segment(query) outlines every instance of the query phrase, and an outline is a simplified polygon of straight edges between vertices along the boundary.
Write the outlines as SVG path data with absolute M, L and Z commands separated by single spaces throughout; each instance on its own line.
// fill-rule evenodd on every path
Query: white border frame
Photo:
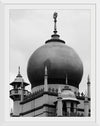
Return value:
M 25 121 L 27 117 L 25 117 L 24 121 L 23 118 L 19 118 L 12 120 L 14 119 L 9 120 L 10 122 L 8 123 L 7 117 L 6 115 L 6 121 L 4 117 L 1 119 L 5 120 L 4 121 L 4 125 L 5 123 L 9 125 L 9 123 L 14 124 L 15 124 L 15 120 L 16 121 L 18 121 L 17 123 L 21 121 L 21 123 L 23 119 L 23 124 L 24 124 L 27 122 Z M 87 118 L 87 122 L 85 119 L 85 122 L 84 122 L 84 116 L 83 118 L 83 122 L 76 122 L 76 121 L 74 122 L 74 125 L 77 124 L 79 125 L 80 123 L 87 124 L 88 124 L 88 125 L 92 123 L 93 124 L 96 124 L 97 121 L 98 120 L 96 116 L 96 123 L 95 121 L 94 123 L 95 120 L 92 121 L 94 122 L 90 122 L 89 123 L 88 117 L 86 117 L 85 118 L 86 119 Z M 5 12 L 3 11 L 7 12 L 6 10 L 7 8 L 5 7 L 11 5 L 11 6 L 13 5 L 14 6 L 12 2 L 9 3 L 2 3 L 2 5 L 0 5 L 3 12 Z M 95 50 L 94 46 L 95 48 L 95 43 L 94 43 L 95 39 L 95 26 L 91 27 L 91 31 L 92 29 L 94 32 L 93 31 L 91 36 L 93 35 L 94 37 L 92 37 L 92 40 L 94 44 L 92 47 L 90 48 L 93 48 L 94 51 L 93 52 L 95 51 L 94 48 Z M 9 71 L 8 67 L 6 65 L 5 70 L 6 76 L 8 75 Z M 9 42 L 7 46 L 7 42 L 5 46 L 6 48 L 5 47 L 6 51 L 6 52 L 9 51 L 9 47 L 8 49 L 9 46 Z M 5 30 L 7 33 L 7 29 L 9 29 L 9 27 L 5 22 L 4 27 L 5 25 Z M 94 12 L 95 8 L 93 8 L 95 7 L 91 8 L 91 11 L 94 16 L 95 16 L 95 13 L 94 15 L 95 11 Z M 57 121 L 55 122 L 59 121 L 58 118 L 59 117 L 55 117 L 52 121 Z M 38 117 L 37 120 L 35 117 L 35 120 L 33 120 L 33 118 L 30 120 L 29 121 L 35 121 L 35 124 L 38 120 L 39 121 Z M 91 4 L 89 5 L 93 5 L 96 3 L 83 3 L 83 4 L 87 5 Z M 68 123 L 66 124 L 73 124 L 73 123 L 69 122 L 72 121 L 72 120 L 74 119 L 70 120 L 64 124 Z M 46 124 L 47 123 L 49 122 L 46 122 L 46 118 L 45 120 L 42 118 L 42 122 L 40 123 L 43 123 L 43 120 Z M 5 116 L 6 112 L 5 114 L 6 111 L 7 113 L 8 109 L 5 109 L 5 112 L 3 111 L 4 116 Z M 94 21 L 93 24 L 95 24 L 95 22 L 94 17 L 92 15 L 93 20 L 91 21 Z M 93 78 L 93 79 L 92 83 L 94 81 L 95 83 L 94 79 L 95 80 L 95 76 L 90 77 Z M 9 36 L 5 36 L 8 37 L 4 40 L 6 41 L 9 40 L 9 38 L 8 40 Z M 60 120 L 61 123 L 64 123 L 65 120 Z M 95 63 L 95 57 L 93 53 L 94 59 L 94 65 Z M 95 75 L 95 68 L 93 71 L 94 75 Z M 78 3 L 70 3 L 73 4 L 80 4 Z M 21 3 L 17 3 L 16 5 L 20 4 Z M 94 101 L 95 104 L 95 98 L 93 99 Z M 76 118 L 78 117 L 75 117 L 75 121 L 76 120 L 77 120 Z M 29 2 L 25 5 L 27 6 Z M 10 17 L 5 17 L 6 19 Z M 50 117 L 49 119 L 47 121 L 50 121 Z M 6 88 L 7 88 L 7 86 L 3 87 Z M 6 103 L 7 103 L 6 99 L 5 102 Z M 7 61 L 7 59 L 4 60 Z M 4 94 L 3 91 L 2 94 Z M 56 124 L 59 125 L 59 123 Z M 98 89 L 97 86 L 96 88 Z M 96 106 L 97 108 L 97 103 Z M 24 2 L 23 4 L 25 4 Z M 69 2 L 68 4 L 70 4 Z M 2 39 L 4 39 L 3 37 Z M 14 122 L 12 122 L 13 120 Z M 3 18 L 3 15 L 2 16 Z M 7 80 L 6 81 L 7 83 Z M 9 94 L 8 95 L 9 97 Z M 96 97 L 97 99 L 97 96 Z M 97 117 L 97 114 L 96 115 Z M 41 121 L 41 118 L 40 120 Z
M 77 5 L 68 4 L 64 4 L 60 5 L 56 4 L 49 5 L 51 4 L 42 4 L 44 5 L 38 4 L 40 5 L 36 4 L 35 5 L 33 4 L 21 4 L 21 5 L 19 4 L 15 5 L 15 4 L 13 5 L 9 4 L 11 5 L 6 5 L 5 8 L 5 48 L 6 54 L 5 58 L 6 67 L 5 71 L 6 75 L 7 78 L 5 78 L 6 82 L 4 83 L 8 84 L 9 80 L 8 76 L 9 74 L 9 58 L 6 57 L 9 57 L 9 41 L 8 43 L 9 39 L 9 10 L 12 9 L 37 9 L 41 10 L 43 9 L 47 10 L 49 9 L 58 10 L 56 9 L 65 10 L 63 9 L 68 10 L 73 10 L 71 9 L 76 10 L 76 9 L 79 10 L 88 10 L 86 9 L 90 10 L 91 14 L 91 19 L 90 23 L 91 27 L 91 48 L 90 46 L 91 50 L 91 80 L 92 84 L 91 84 L 93 88 L 91 88 L 91 93 L 92 91 L 91 96 L 92 94 L 91 103 L 91 117 L 85 117 L 85 118 L 83 117 L 79 118 L 81 117 L 76 117 L 75 120 L 73 120 L 72 116 L 71 118 L 69 118 L 63 117 L 62 119 L 60 118 L 62 120 L 64 121 L 66 118 L 66 121 L 92 121 L 92 122 L 95 121 L 95 75 L 94 77 L 95 73 L 95 33 L 94 35 L 95 31 L 95 27 L 94 26 L 95 22 L 94 18 L 95 20 L 95 12 L 94 14 L 95 10 L 95 5 L 86 5 L 88 4 L 84 5 L 80 4 L 79 5 L 75 4 Z M 9 112 L 9 107 L 6 107 L 5 111 L 6 113 L 6 117 L 7 121 L 8 119 L 13 121 L 18 119 L 18 121 L 21 120 L 21 121 L 23 120 L 24 121 L 25 119 L 23 117 L 21 118 L 16 117 L 16 119 L 7 117 Z M 9 102 L 7 100 L 7 96 L 8 96 L 8 99 L 9 99 L 9 95 L 8 95 L 7 94 L 7 92 L 9 93 L 9 89 L 6 85 L 5 90 L 6 88 L 6 94 L 5 93 L 6 99 L 5 97 L 6 102 L 5 100 L 6 106 Z M 45 119 L 43 118 L 36 118 L 35 117 L 35 122 L 37 119 L 39 120 L 43 120 Z M 29 119 L 31 118 L 27 117 L 27 121 L 31 121 L 34 120 L 34 119 Z M 48 120 L 47 117 L 45 120 Z M 54 121 L 56 119 L 55 117 Z M 51 119 L 52 121 L 52 118 Z

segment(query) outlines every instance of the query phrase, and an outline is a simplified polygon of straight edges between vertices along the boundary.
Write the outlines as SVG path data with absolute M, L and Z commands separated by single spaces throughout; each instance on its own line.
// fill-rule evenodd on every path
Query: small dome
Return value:
M 74 92 L 72 91 L 71 90 L 68 86 L 65 86 L 61 93 L 62 98 L 76 98 Z
M 75 98 L 75 96 L 74 92 L 73 92 L 67 87 L 65 87 L 62 92 L 61 94 L 62 98 Z
M 75 101 L 79 103 L 79 102 L 75 95 L 73 91 L 71 91 L 71 89 L 67 86 L 65 86 L 61 93 L 62 100 L 66 100 L 69 101 L 67 100 L 71 101 Z

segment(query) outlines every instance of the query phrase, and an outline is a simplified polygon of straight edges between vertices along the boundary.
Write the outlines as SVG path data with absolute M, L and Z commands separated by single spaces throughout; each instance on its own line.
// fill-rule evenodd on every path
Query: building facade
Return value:
M 29 84 L 25 82 L 20 72 L 20 68 L 19 66 L 18 74 L 13 82 L 9 84 L 14 88 L 10 91 L 10 97 L 13 101 L 13 109 L 10 114 L 13 117 L 34 117 L 38 116 L 45 117 L 69 117 L 73 116 L 77 117 L 86 117 L 91 115 L 90 102 L 91 102 L 90 91 L 90 80 L 88 75 L 87 82 L 87 92 L 85 95 L 82 91 L 82 93 L 79 92 L 79 85 L 81 81 L 83 74 L 83 64 L 80 58 L 76 52 L 70 47 L 65 44 L 65 41 L 60 39 L 60 35 L 57 34 L 57 13 L 55 12 L 53 16 L 54 20 L 54 32 L 52 36 L 51 34 L 51 39 L 47 40 L 44 45 L 40 47 L 30 56 L 27 67 L 27 73 L 31 86 L 31 92 L 25 89 L 25 87 L 29 85 Z

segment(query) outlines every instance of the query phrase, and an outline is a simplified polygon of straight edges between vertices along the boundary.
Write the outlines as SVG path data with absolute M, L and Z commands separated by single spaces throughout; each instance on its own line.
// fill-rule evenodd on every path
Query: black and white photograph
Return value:
M 64 9 L 58 10 L 49 10 L 51 9 L 44 10 L 40 9 L 36 10 L 32 9 L 10 9 L 9 14 L 9 27 L 10 31 L 9 51 L 9 85 L 10 111 L 10 116 L 13 117 L 91 117 L 91 84 L 92 86 L 91 79 L 91 28 L 91 15 L 90 10 L 62 10 Z

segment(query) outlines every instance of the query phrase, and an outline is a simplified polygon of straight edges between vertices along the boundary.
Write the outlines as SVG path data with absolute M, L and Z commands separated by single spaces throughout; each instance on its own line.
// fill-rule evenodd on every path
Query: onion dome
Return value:
M 83 72 L 83 65 L 81 60 L 77 53 L 70 47 L 65 44 L 65 41 L 64 41 L 60 39 L 60 35 L 57 34 L 56 21 L 57 23 L 57 13 L 54 13 L 54 33 L 51 37 L 51 39 L 47 40 L 44 45 L 40 47 L 34 52 L 33 53 L 29 59 L 27 67 L 27 72 L 28 78 L 31 84 L 32 88 L 37 86 L 45 84 L 44 83 L 44 66 L 47 65 L 48 71 L 48 84 L 65 84 L 66 82 L 66 76 L 67 74 L 68 84 L 70 85 L 78 88 L 79 86 L 79 84 L 82 78 Z
M 79 102 L 75 95 L 73 91 L 70 91 L 72 90 L 68 87 L 70 86 L 65 86 L 61 93 L 62 100 L 65 101 L 63 100 L 68 101 L 74 101 L 78 103 L 79 103 Z

